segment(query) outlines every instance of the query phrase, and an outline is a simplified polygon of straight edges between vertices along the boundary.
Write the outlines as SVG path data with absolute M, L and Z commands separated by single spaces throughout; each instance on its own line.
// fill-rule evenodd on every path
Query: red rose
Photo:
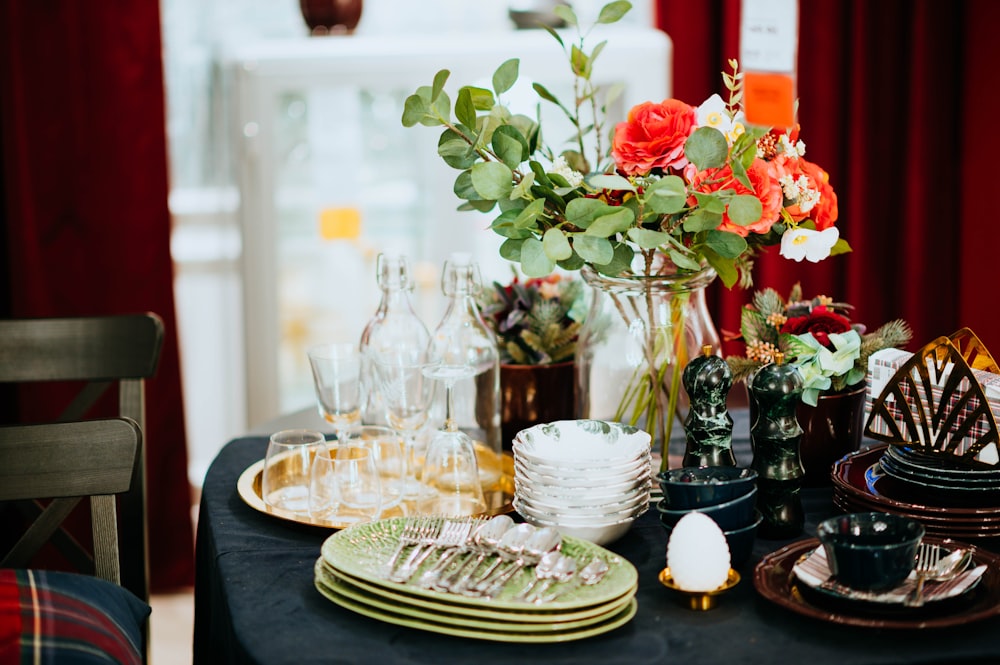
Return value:
M 619 170 L 629 176 L 649 174 L 654 168 L 665 169 L 671 168 L 682 169 L 688 162 L 684 154 L 684 144 L 696 127 L 696 116 L 694 108 L 676 99 L 668 99 L 661 103 L 647 102 L 636 105 L 629 112 L 627 121 L 616 125 L 612 146 L 612 155 Z
M 809 315 L 789 318 L 781 328 L 780 332 L 797 335 L 807 333 L 811 333 L 820 344 L 829 348 L 830 344 L 828 334 L 833 333 L 842 333 L 851 330 L 851 325 L 848 319 L 830 310 L 824 306 L 820 306 L 813 309 Z

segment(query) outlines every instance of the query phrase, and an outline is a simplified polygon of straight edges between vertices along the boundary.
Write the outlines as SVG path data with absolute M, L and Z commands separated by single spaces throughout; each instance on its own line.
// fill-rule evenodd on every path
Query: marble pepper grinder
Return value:
M 804 523 L 804 513 L 800 495 L 804 474 L 799 452 L 802 430 L 796 418 L 796 411 L 803 389 L 803 378 L 794 366 L 785 364 L 783 354 L 778 353 L 773 363 L 764 366 L 755 375 L 750 386 L 750 399 L 755 400 L 757 416 L 751 427 L 751 438 L 754 454 L 751 466 L 758 474 L 757 508 L 764 517 L 757 534 L 765 538 L 776 539 L 792 538 L 802 533 Z
M 704 345 L 702 355 L 691 360 L 683 371 L 682 380 L 691 404 L 685 423 L 686 449 L 683 458 L 683 466 L 702 467 L 735 466 L 736 462 L 732 447 L 733 420 L 728 412 L 726 404 L 728 393 L 732 385 L 732 373 L 726 361 L 713 353 L 711 345 Z

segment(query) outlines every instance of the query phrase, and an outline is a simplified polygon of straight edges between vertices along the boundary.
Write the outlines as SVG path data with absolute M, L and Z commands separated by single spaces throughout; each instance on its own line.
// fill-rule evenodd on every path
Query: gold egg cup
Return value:
M 676 584 L 668 567 L 661 571 L 658 578 L 661 584 L 684 597 L 689 608 L 696 611 L 706 611 L 712 609 L 717 605 L 718 599 L 722 594 L 736 586 L 741 578 L 738 572 L 730 567 L 727 579 L 720 587 L 710 591 L 691 591 L 683 589 Z

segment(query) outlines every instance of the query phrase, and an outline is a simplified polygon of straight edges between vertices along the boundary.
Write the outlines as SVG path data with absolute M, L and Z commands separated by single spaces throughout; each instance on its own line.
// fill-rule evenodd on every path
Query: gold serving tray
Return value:
M 240 476 L 237 482 L 237 490 L 242 500 L 253 509 L 287 521 L 325 528 L 341 529 L 351 525 L 293 513 L 269 506 L 263 501 L 261 490 L 264 460 L 260 460 L 247 468 Z M 511 453 L 504 452 L 499 458 L 492 452 L 476 443 L 477 459 L 488 463 L 499 464 L 501 468 L 500 479 L 492 486 L 483 490 L 488 509 L 482 515 L 489 516 L 512 513 L 514 509 L 512 503 L 514 495 L 514 462 Z M 415 514 L 414 501 L 405 501 L 382 512 L 381 518 L 402 517 Z

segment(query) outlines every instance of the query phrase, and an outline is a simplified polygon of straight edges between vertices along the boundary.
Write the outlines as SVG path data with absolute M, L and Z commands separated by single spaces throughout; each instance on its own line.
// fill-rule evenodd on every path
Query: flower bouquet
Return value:
M 480 307 L 485 319 L 498 337 L 501 363 L 521 365 L 547 365 L 573 360 L 580 328 L 586 315 L 582 281 L 555 273 L 548 276 L 531 278 L 523 281 L 516 275 L 507 286 L 495 281 L 492 290 L 483 292 L 480 297 Z
M 864 325 L 850 321 L 852 306 L 821 295 L 808 300 L 803 299 L 801 287 L 796 283 L 786 301 L 774 288 L 755 292 L 753 301 L 742 309 L 740 338 L 746 345 L 746 357 L 731 356 L 726 359 L 733 371 L 733 381 L 744 381 L 763 365 L 773 361 L 777 353 L 783 353 L 787 361 L 795 365 L 803 376 L 804 387 L 801 401 L 815 407 L 820 394 L 841 392 L 866 380 L 869 355 L 886 348 L 905 346 L 912 337 L 912 331 L 902 319 L 893 320 L 868 334 Z
M 851 249 L 836 230 L 837 199 L 824 170 L 806 160 L 798 129 L 747 126 L 742 109 L 742 75 L 735 60 L 723 78 L 729 99 L 714 95 L 697 107 L 675 99 L 645 102 L 631 109 L 626 120 L 613 126 L 609 145 L 607 111 L 619 93 L 596 85 L 592 78 L 594 65 L 607 42 L 600 42 L 588 50 L 587 37 L 595 26 L 583 31 L 571 6 L 561 4 L 553 9 L 576 34 L 574 42 L 549 29 L 567 58 L 573 77 L 573 100 L 564 103 L 539 82 L 532 85 L 541 102 L 555 105 L 576 130 L 567 145 L 548 145 L 539 119 L 511 111 L 503 97 L 519 79 L 519 61 L 515 58 L 502 63 L 492 75 L 492 89 L 465 85 L 453 99 L 444 89 L 450 72 L 439 70 L 430 85 L 418 88 L 405 102 L 402 124 L 441 127 L 437 153 L 459 172 L 453 187 L 463 209 L 494 213 L 491 229 L 505 239 L 498 251 L 530 277 L 547 275 L 557 268 L 580 271 L 599 297 L 608 301 L 608 316 L 589 317 L 581 336 L 581 346 L 603 343 L 628 346 L 607 352 L 607 361 L 626 366 L 622 377 L 586 378 L 599 363 L 589 352 L 578 355 L 582 416 L 598 418 L 587 395 L 619 393 L 614 419 L 645 427 L 662 445 L 664 463 L 679 392 L 681 368 L 705 340 L 686 341 L 692 292 L 718 277 L 726 286 L 749 285 L 754 256 L 765 246 L 779 245 L 783 257 L 816 261 Z M 596 24 L 613 24 L 632 8 L 629 2 L 618 0 L 602 7 Z M 617 336 L 609 317 L 620 317 L 617 327 L 628 332 Z M 692 277 L 698 286 L 670 280 Z

